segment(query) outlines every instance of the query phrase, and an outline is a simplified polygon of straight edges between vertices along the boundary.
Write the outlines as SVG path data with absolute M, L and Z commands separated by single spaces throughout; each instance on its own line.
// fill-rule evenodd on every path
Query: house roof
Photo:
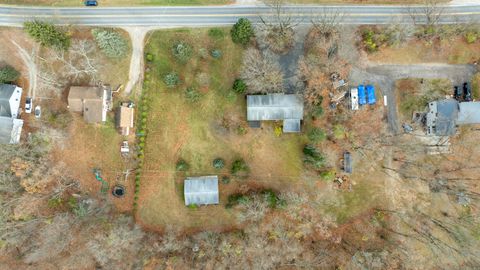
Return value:
M 199 177 L 189 177 L 185 180 L 184 185 L 184 189 L 185 205 L 190 205 L 194 204 L 198 205 L 219 204 L 218 176 L 201 176 Z
M 103 101 L 101 100 L 85 100 L 83 113 L 84 119 L 87 123 L 97 123 L 102 122 L 103 108 Z
M 303 98 L 298 95 L 271 94 L 267 95 L 247 95 L 247 120 L 250 121 L 277 120 L 294 119 L 303 119 Z
M 456 134 L 456 123 L 458 115 L 458 102 L 453 99 L 446 99 L 444 100 L 434 101 L 429 103 L 429 110 L 427 114 L 427 126 L 429 130 L 429 134 L 433 135 L 442 136 L 448 136 Z
M 20 105 L 20 102 L 22 91 L 23 90 L 15 85 L 5 84 L 1 84 L 0 87 L 0 116 L 10 117 L 14 116 L 15 118 L 18 113 L 18 109 Z M 17 95 L 16 96 L 15 100 L 10 100 L 13 95 Z
M 79 99 L 80 100 L 93 99 L 97 99 L 101 100 L 103 96 L 103 90 L 101 87 L 97 87 L 87 86 L 88 87 L 80 86 L 71 86 L 70 89 L 68 97 L 69 100 Z
M 460 103 L 459 104 L 459 111 L 458 115 L 457 124 L 480 124 L 480 102 L 462 102 Z
M 119 114 L 118 125 L 120 128 L 130 127 L 131 129 L 133 126 L 134 109 L 129 107 L 123 106 L 121 106 L 119 110 Z
M 19 119 L 14 119 L 7 117 L 0 117 L 0 144 L 18 143 L 19 141 L 23 125 L 23 120 Z
M 283 122 L 283 132 L 285 133 L 289 133 L 300 132 L 301 130 L 301 120 L 299 119 L 285 119 Z

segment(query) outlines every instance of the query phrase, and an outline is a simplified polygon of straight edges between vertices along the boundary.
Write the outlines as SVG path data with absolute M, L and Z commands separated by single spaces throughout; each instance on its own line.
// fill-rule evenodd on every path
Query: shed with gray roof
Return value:
M 480 122 L 480 102 L 462 102 L 460 103 L 459 104 L 459 110 L 457 122 L 458 125 L 465 124 L 479 124 Z
M 185 205 L 202 205 L 219 204 L 218 176 L 201 176 L 199 177 L 187 177 L 184 183 L 184 191 Z
M 284 122 L 283 132 L 300 132 L 300 124 L 303 117 L 303 112 L 304 108 L 302 96 L 293 94 L 288 95 L 282 94 L 270 94 L 266 95 L 247 95 L 247 121 L 251 122 L 258 121 L 276 121 L 283 120 Z

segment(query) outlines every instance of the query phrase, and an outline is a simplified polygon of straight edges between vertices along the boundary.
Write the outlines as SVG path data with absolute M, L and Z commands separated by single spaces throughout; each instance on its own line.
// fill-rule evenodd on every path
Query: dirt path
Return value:
M 21 58 L 28 70 L 29 74 L 29 83 L 28 96 L 35 98 L 35 93 L 37 82 L 37 68 L 34 59 L 36 52 L 35 46 L 32 50 L 32 53 L 30 54 L 22 47 L 17 43 L 13 40 L 10 41 L 18 48 L 18 51 Z
M 141 84 L 141 80 L 143 76 L 143 68 L 144 42 L 146 34 L 151 30 L 150 28 L 140 27 L 127 27 L 123 29 L 129 33 L 131 41 L 132 47 L 132 52 L 130 64 L 129 75 L 129 80 L 125 88 L 125 95 L 129 95 L 134 88 L 138 85 Z

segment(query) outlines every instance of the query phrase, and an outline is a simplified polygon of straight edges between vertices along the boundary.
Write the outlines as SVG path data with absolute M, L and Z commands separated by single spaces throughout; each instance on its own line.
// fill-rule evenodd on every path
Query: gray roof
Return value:
M 480 124 L 480 102 L 463 102 L 459 104 L 459 111 L 458 115 L 457 124 Z
M 453 99 L 447 99 L 445 100 L 434 101 L 429 103 L 429 111 L 427 114 L 427 126 L 429 130 L 430 135 L 444 136 L 448 136 L 456 134 L 456 124 L 458 113 L 458 102 Z
M 0 144 L 18 143 L 19 141 L 23 125 L 23 120 L 19 119 L 14 119 L 7 117 L 0 117 Z
M 16 88 L 16 86 L 15 85 L 5 84 L 1 84 L 0 87 L 0 116 L 11 117 L 12 115 L 10 102 L 9 102 L 12 95 Z
M 283 122 L 283 132 L 285 133 L 289 133 L 300 132 L 301 130 L 301 120 L 299 119 L 285 119 Z
M 352 169 L 352 158 L 350 152 L 344 152 L 344 171 L 351 174 L 353 170 Z
M 219 204 L 218 176 L 202 176 L 200 177 L 189 177 L 185 180 L 184 185 L 184 191 L 185 205 L 190 205 L 194 204 L 198 205 Z
M 274 120 L 297 119 L 303 119 L 303 98 L 299 95 L 270 94 L 268 95 L 247 95 L 247 120 L 250 121 Z

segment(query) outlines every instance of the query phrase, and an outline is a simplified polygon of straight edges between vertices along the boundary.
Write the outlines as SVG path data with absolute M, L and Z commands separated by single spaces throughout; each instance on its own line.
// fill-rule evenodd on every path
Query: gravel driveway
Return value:
M 350 76 L 350 80 L 353 85 L 364 84 L 376 84 L 382 90 L 382 94 L 387 96 L 388 106 L 387 114 L 388 122 L 393 133 L 398 135 L 400 128 L 397 117 L 396 101 L 394 92 L 395 88 L 395 81 L 399 79 L 408 78 L 419 78 L 432 79 L 441 78 L 451 80 L 453 84 L 459 84 L 465 82 L 470 81 L 473 75 L 477 71 L 477 67 L 473 65 L 460 65 L 438 64 L 425 64 L 403 65 L 392 65 L 370 65 L 365 69 L 353 68 Z

